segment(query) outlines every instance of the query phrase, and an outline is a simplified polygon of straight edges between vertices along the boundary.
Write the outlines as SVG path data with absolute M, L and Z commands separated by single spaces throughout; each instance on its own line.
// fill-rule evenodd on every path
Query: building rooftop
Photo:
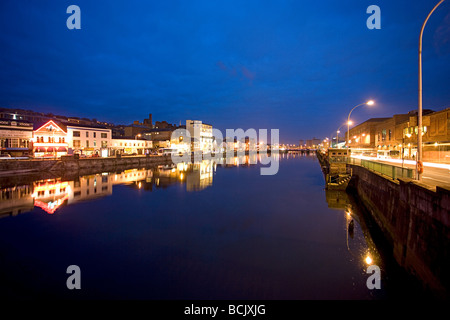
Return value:
M 167 131 L 173 131 L 177 129 L 178 128 L 172 127 L 174 128 L 155 128 L 148 130 L 148 133 L 156 132 Z
M 138 128 L 149 129 L 149 127 L 145 125 L 141 124 L 130 124 L 125 126 L 126 127 L 131 127 Z
M 32 125 L 33 123 L 29 121 L 25 120 L 17 120 L 5 118 L 0 118 L 0 121 L 4 123 L 8 122 L 6 123 L 10 124 L 12 122 L 27 124 Z
M 123 136 L 112 136 L 112 139 L 121 140 L 128 140 L 145 141 L 150 141 L 141 137 L 137 137 Z
M 102 125 L 94 125 L 88 124 L 90 125 L 85 124 L 67 123 L 66 122 L 66 126 L 69 127 L 89 128 L 100 129 L 106 129 L 110 130 L 111 129 L 106 126 Z
M 41 121 L 35 122 L 33 124 L 33 130 L 36 130 L 40 128 L 46 124 L 51 121 L 61 128 L 63 131 L 67 132 L 67 128 L 65 124 L 59 121 L 55 120 L 49 120 L 45 121 Z

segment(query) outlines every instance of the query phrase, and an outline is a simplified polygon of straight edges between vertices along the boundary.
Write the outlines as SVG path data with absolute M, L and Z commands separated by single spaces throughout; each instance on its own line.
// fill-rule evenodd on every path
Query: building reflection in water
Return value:
M 37 181 L 33 183 L 33 192 L 31 195 L 34 201 L 34 206 L 39 207 L 48 213 L 53 214 L 61 205 L 65 204 L 71 194 L 73 194 L 69 181 L 61 181 L 58 179 L 50 179 L 46 180 Z
M 155 188 L 164 188 L 176 184 L 185 184 L 187 191 L 200 191 L 212 185 L 217 166 L 228 167 L 250 166 L 258 163 L 262 163 L 267 155 L 263 155 L 254 153 L 232 157 L 226 157 L 216 160 L 204 160 L 194 163 L 181 163 L 169 166 L 161 166 L 150 168 L 135 169 L 125 170 L 121 172 L 105 172 L 86 175 L 70 179 L 58 178 L 39 180 L 31 180 L 21 184 L 0 188 L 0 217 L 13 216 L 30 211 L 37 207 L 50 214 L 55 213 L 60 206 L 69 205 L 81 201 L 92 200 L 99 197 L 107 196 L 112 194 L 114 185 L 127 185 L 134 188 L 152 191 Z M 288 157 L 306 156 L 303 154 L 277 154 L 270 155 L 276 162 L 283 158 Z M 4 184 L 9 185 L 8 181 L 3 178 Z
M 14 216 L 24 212 L 32 211 L 34 207 L 34 201 L 32 197 L 33 189 L 33 184 L 27 184 L 25 185 L 13 186 L 0 189 L 0 217 L 9 216 L 11 215 Z
M 326 189 L 326 199 L 329 208 L 336 209 L 336 213 L 345 215 L 344 224 L 345 222 L 346 238 L 346 244 L 348 252 L 352 255 L 355 260 L 359 262 L 365 271 L 369 265 L 376 265 L 382 268 L 382 260 L 378 250 L 371 236 L 367 225 L 361 211 L 351 196 L 347 192 L 340 190 L 330 190 Z
M 58 178 L 30 181 L 21 185 L 14 185 L 0 189 L 0 217 L 13 216 L 30 211 L 37 207 L 50 214 L 55 213 L 60 206 L 69 205 L 81 201 L 92 200 L 99 197 L 112 195 L 114 185 L 127 185 L 134 188 L 151 191 L 155 188 L 165 188 L 175 184 L 185 185 L 187 191 L 200 191 L 212 185 L 213 181 L 213 176 L 218 166 L 231 167 L 251 165 L 261 160 L 260 156 L 255 154 L 221 159 L 217 161 L 211 160 L 204 160 L 194 163 L 180 163 L 175 165 L 125 170 L 121 172 L 107 172 L 91 174 L 69 179 Z

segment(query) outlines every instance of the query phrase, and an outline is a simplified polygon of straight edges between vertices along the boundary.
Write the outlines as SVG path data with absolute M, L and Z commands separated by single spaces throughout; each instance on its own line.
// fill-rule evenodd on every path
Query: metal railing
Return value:
M 388 176 L 393 179 L 402 178 L 413 178 L 414 174 L 414 170 L 409 168 L 404 168 L 388 164 L 367 160 L 356 158 L 349 158 L 349 164 L 359 165 L 368 169 Z

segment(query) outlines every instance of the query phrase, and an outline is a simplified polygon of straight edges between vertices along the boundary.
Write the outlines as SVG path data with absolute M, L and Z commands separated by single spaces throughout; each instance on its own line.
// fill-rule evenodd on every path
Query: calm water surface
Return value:
M 325 192 L 323 175 L 316 157 L 291 154 L 280 156 L 279 172 L 272 176 L 260 176 L 260 164 L 248 165 L 248 157 L 234 158 L 228 164 L 207 162 L 201 164 L 129 170 L 113 173 L 100 173 L 67 180 L 60 178 L 32 181 L 28 184 L 3 186 L 0 201 L 0 289 L 3 298 L 89 298 L 114 299 L 376 299 L 384 299 L 412 293 L 401 283 L 401 275 L 388 266 L 388 261 L 373 242 L 357 207 L 346 193 Z M 369 290 L 366 284 L 368 263 L 379 265 L 382 273 L 381 290 Z M 68 265 L 78 265 L 81 270 L 81 290 L 67 290 Z

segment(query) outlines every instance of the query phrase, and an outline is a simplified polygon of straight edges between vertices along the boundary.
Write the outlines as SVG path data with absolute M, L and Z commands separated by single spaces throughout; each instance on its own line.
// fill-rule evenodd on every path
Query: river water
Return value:
M 352 196 L 344 192 L 326 191 L 320 166 L 315 156 L 292 153 L 279 155 L 279 172 L 274 175 L 260 175 L 261 163 L 256 164 L 247 156 L 222 161 L 131 169 L 115 172 L 103 172 L 72 178 L 54 177 L 17 183 L 17 177 L 2 180 L 0 203 L 0 288 L 1 298 L 18 299 L 28 298 L 147 299 L 259 299 L 282 300 L 311 299 L 397 299 L 420 294 L 409 278 L 391 260 L 388 250 L 375 241 L 369 231 L 370 227 Z M 381 277 L 378 283 L 373 272 L 367 273 L 369 266 L 379 267 Z M 79 289 L 67 289 L 68 278 L 81 285 Z M 74 279 L 68 267 L 74 265 L 79 268 Z

